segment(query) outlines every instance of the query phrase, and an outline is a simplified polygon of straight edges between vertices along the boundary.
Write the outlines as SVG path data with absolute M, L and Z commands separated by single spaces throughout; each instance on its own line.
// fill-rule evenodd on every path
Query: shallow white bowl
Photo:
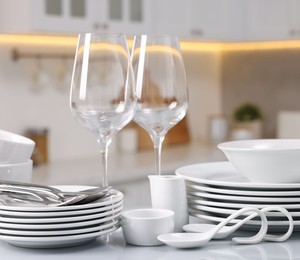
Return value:
M 20 135 L 2 130 L 0 130 L 0 163 L 14 163 L 27 162 L 31 157 L 35 146 L 35 142 L 30 139 Z
M 169 210 L 161 209 L 154 209 L 150 208 L 148 209 L 140 209 L 130 210 L 123 212 L 121 216 L 122 220 L 123 234 L 126 242 L 130 244 L 142 246 L 154 246 L 164 244 L 156 238 L 157 236 L 164 233 L 169 233 L 174 231 L 174 212 Z
M 32 178 L 32 172 L 33 164 L 32 160 L 28 160 L 27 162 L 10 164 L 0 164 L 0 181 L 3 180 L 15 181 L 22 182 L 31 182 Z
M 218 148 L 222 150 L 228 159 L 237 169 L 239 171 L 251 181 L 254 182 L 282 183 L 289 182 L 300 182 L 300 139 L 258 139 L 256 140 L 249 140 L 225 142 L 218 145 Z

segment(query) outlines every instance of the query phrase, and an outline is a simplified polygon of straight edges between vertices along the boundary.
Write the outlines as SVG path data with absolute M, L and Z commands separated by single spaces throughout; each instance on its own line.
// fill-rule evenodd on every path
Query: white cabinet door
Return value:
M 67 33 L 96 32 L 113 32 L 134 34 L 149 33 L 148 28 L 151 17 L 151 1 L 143 0 L 22 0 L 21 2 L 17 0 L 11 0 L 4 3 L 4 1 L 0 2 L 0 31 L 10 33 L 30 33 L 34 32 Z
M 290 36 L 291 12 L 290 11 L 290 0 L 252 0 L 246 1 L 247 15 L 247 40 L 267 40 L 288 39 Z
M 151 16 L 151 1 L 143 0 L 102 0 L 102 10 L 104 10 L 103 14 L 106 26 L 107 26 L 107 31 L 112 32 L 124 33 L 133 35 L 138 34 L 142 34 L 149 33 L 149 27 Z M 98 19 L 99 15 L 95 14 L 95 21 L 99 20 Z
M 0 29 L 1 33 L 75 33 L 90 30 L 91 21 L 90 10 L 87 0 L 24 0 L 20 1 L 16 0 L 12 0 L 8 1 L 0 1 Z
M 193 38 L 200 38 L 208 40 L 233 40 L 239 38 L 241 33 L 243 33 L 243 22 L 242 24 L 243 14 L 244 10 L 242 5 L 242 1 L 238 0 L 187 0 L 188 10 L 187 22 L 188 26 L 188 35 Z
M 154 0 L 152 3 L 153 7 L 151 23 L 152 33 L 163 34 L 185 37 L 188 36 L 187 23 L 187 16 L 188 18 L 187 10 L 187 6 L 186 1 L 178 0 Z
M 289 32 L 290 38 L 295 39 L 295 38 L 299 39 L 300 37 L 300 0 L 290 0 L 290 20 L 291 18 Z
M 55 32 L 66 33 L 76 33 L 90 31 L 91 21 L 91 9 L 87 0 L 72 0 L 68 1 L 64 0 L 31 0 L 31 5 L 30 9 L 32 14 L 32 30 L 40 32 L 50 32 L 57 33 Z

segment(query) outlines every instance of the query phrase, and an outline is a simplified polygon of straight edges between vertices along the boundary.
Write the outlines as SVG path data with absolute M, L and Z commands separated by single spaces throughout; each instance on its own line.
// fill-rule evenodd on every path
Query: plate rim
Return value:
M 300 189 L 300 183 L 259 183 L 251 182 L 244 176 L 236 170 L 230 161 L 218 161 L 216 162 L 210 162 L 194 164 L 187 165 L 176 169 L 175 174 L 182 177 L 186 180 L 192 181 L 198 183 L 215 186 L 222 187 L 235 187 L 241 189 L 241 190 L 245 188 L 248 189 L 280 189 L 278 190 L 287 189 Z M 231 173 L 229 174 L 234 174 L 235 177 L 241 177 L 245 180 L 243 182 L 237 180 L 233 181 L 219 180 L 215 180 L 207 179 L 208 175 L 212 176 L 214 173 L 220 175 L 220 171 L 224 171 L 224 169 L 228 169 L 227 170 L 226 174 Z M 201 176 L 202 175 L 207 175 L 200 177 L 192 177 L 190 173 L 185 171 L 191 171 L 191 167 L 207 167 L 206 172 L 202 172 L 195 173 Z M 207 172 L 213 170 L 213 172 Z

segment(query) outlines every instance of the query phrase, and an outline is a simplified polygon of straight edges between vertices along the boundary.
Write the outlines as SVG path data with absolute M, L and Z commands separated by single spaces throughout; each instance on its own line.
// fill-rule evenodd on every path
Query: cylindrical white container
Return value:
M 175 215 L 174 223 L 175 221 L 174 231 L 179 232 L 183 230 L 182 227 L 189 222 L 187 202 L 185 182 L 183 178 L 179 176 L 173 175 L 151 175 L 147 177 L 150 179 L 151 202 L 153 208 L 166 209 L 174 211 Z

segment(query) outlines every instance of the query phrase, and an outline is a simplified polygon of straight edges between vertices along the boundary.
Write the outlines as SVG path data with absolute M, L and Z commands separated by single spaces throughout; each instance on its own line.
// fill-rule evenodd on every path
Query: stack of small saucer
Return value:
M 123 206 L 123 194 L 113 189 L 106 197 L 90 203 L 79 205 L 73 205 L 54 207 L 56 206 L 38 206 L 28 203 L 17 205 L 0 205 L 0 239 L 14 245 L 23 247 L 36 248 L 52 248 L 73 246 L 89 242 L 102 235 L 109 234 L 120 227 L 120 216 Z M 77 192 L 89 188 L 85 186 L 60 186 L 61 191 L 68 191 Z

